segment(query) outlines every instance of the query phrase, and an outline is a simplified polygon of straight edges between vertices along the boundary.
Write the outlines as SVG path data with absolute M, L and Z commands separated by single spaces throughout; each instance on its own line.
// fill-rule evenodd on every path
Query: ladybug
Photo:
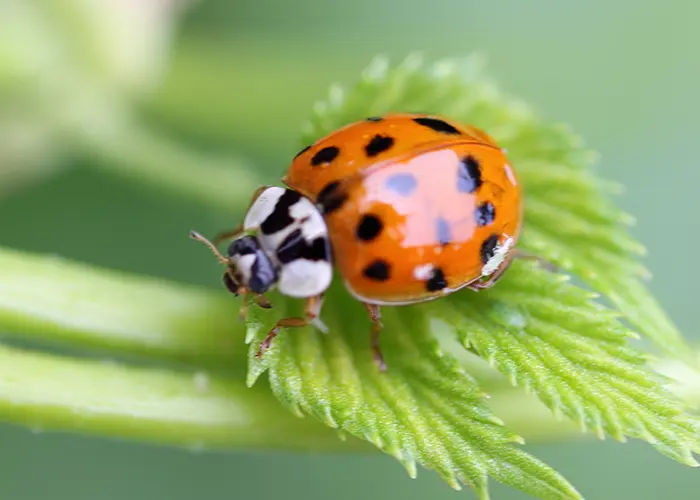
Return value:
M 371 342 L 375 360 L 382 370 L 386 368 L 379 345 L 381 326 L 380 307 L 412 304 L 432 300 L 465 288 L 479 290 L 492 286 L 503 274 L 515 255 L 523 217 L 521 186 L 505 152 L 486 133 L 474 127 L 423 114 L 394 114 L 371 118 L 345 126 L 299 152 L 282 180 L 286 187 L 264 187 L 256 192 L 241 227 L 220 235 L 211 243 L 196 232 L 191 236 L 207 244 L 227 267 L 224 277 L 225 285 L 235 294 L 253 294 L 262 308 L 271 306 L 263 294 L 276 287 L 283 295 L 306 299 L 305 317 L 279 319 L 262 343 L 257 356 L 262 355 L 281 328 L 313 325 L 325 329 L 319 318 L 324 294 L 332 280 L 334 266 L 350 294 L 365 305 L 372 323 Z M 232 238 L 226 257 L 217 252 L 215 243 Z

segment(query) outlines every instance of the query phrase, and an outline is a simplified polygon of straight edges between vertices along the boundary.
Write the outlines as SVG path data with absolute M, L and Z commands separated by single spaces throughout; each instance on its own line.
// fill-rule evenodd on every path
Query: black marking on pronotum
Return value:
M 319 236 L 310 242 L 304 238 L 301 229 L 295 229 L 281 242 L 276 252 L 277 257 L 280 263 L 285 264 L 300 259 L 315 261 L 329 260 L 329 253 L 328 242 L 325 237 Z
M 491 258 L 495 255 L 495 250 L 499 243 L 498 239 L 498 235 L 492 234 L 482 243 L 480 251 L 481 261 L 483 265 L 486 265 Z
M 476 212 L 476 222 L 479 227 L 483 227 L 489 225 L 494 222 L 495 216 L 495 209 L 494 205 L 488 202 L 485 202 L 477 207 Z
M 272 262 L 262 251 L 258 251 L 250 271 L 250 279 L 247 287 L 252 293 L 262 294 L 269 290 L 272 285 L 277 282 L 277 272 Z
M 311 166 L 317 166 L 326 163 L 332 162 L 338 155 L 340 151 L 338 147 L 334 146 L 329 146 L 322 149 L 315 153 L 311 160 Z
M 369 121 L 374 122 L 378 122 L 383 120 L 383 118 L 378 116 L 370 116 L 372 117 L 367 117 L 366 120 Z
M 347 193 L 342 190 L 338 181 L 332 181 L 325 186 L 318 194 L 316 202 L 321 208 L 322 214 L 328 214 L 339 209 L 344 204 L 348 197 Z
M 311 148 L 311 146 L 309 145 L 304 148 L 295 155 L 294 159 L 298 158 L 300 156 Z
M 389 136 L 385 136 L 377 134 L 370 141 L 365 147 L 365 152 L 368 157 L 373 157 L 378 155 L 381 153 L 386 151 L 392 147 L 394 143 L 394 139 Z
M 458 171 L 457 185 L 458 191 L 465 193 L 474 193 L 482 184 L 480 164 L 473 156 L 469 155 L 461 159 Z
M 438 242 L 442 245 L 446 245 L 450 243 L 452 239 L 451 229 L 448 221 L 442 217 L 438 217 L 435 222 L 436 235 Z
M 410 196 L 417 187 L 417 181 L 414 175 L 410 173 L 398 173 L 389 177 L 385 182 L 385 187 L 396 194 L 403 196 Z
M 361 218 L 356 230 L 356 234 L 357 238 L 363 241 L 370 241 L 378 237 L 383 228 L 383 224 L 380 218 L 372 214 L 364 214 Z
M 240 256 L 254 253 L 260 249 L 260 246 L 257 238 L 251 235 L 247 235 L 233 241 L 228 247 L 227 253 L 229 257 Z
M 426 289 L 430 292 L 435 292 L 443 289 L 447 287 L 447 281 L 443 271 L 439 268 L 435 267 L 432 271 L 431 276 L 426 283 Z
M 263 234 L 269 235 L 277 232 L 292 224 L 294 220 L 290 214 L 290 208 L 301 199 L 301 195 L 297 192 L 292 190 L 285 190 L 284 194 L 276 202 L 273 212 L 261 223 L 260 228 Z
M 363 275 L 367 278 L 377 281 L 387 281 L 390 277 L 390 268 L 389 264 L 385 260 L 377 259 L 365 267 L 363 271 Z
M 441 119 L 426 117 L 419 117 L 414 119 L 414 121 L 419 124 L 440 133 L 456 135 L 460 133 L 458 129 Z

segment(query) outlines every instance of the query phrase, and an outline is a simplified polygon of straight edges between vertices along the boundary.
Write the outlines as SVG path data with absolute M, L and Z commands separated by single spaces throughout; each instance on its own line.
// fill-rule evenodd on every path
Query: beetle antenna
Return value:
M 190 231 L 190 238 L 191 238 L 202 243 L 210 249 L 215 256 L 222 264 L 227 265 L 231 264 L 229 260 L 223 256 L 213 243 L 199 233 L 195 231 Z

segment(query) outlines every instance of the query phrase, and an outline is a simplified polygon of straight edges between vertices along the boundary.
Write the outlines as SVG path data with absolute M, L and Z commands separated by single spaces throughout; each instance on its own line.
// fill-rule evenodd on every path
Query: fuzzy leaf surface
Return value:
M 614 206 L 606 197 L 618 188 L 599 179 L 591 169 L 596 155 L 583 147 L 580 139 L 565 127 L 545 122 L 524 104 L 502 95 L 483 73 L 478 59 L 444 61 L 429 65 L 413 55 L 394 67 L 382 58 L 373 62 L 356 84 L 348 89 L 333 86 L 326 101 L 318 103 L 304 133 L 303 146 L 350 122 L 391 112 L 419 112 L 451 118 L 483 128 L 505 148 L 524 185 L 526 213 L 521 248 L 555 263 L 560 271 L 552 274 L 531 263 L 515 262 L 496 287 L 477 293 L 464 291 L 436 301 L 406 307 L 384 308 L 381 344 L 389 369 L 381 374 L 373 362 L 369 342 L 370 325 L 364 308 L 350 297 L 338 278 L 327 296 L 322 319 L 330 329 L 327 335 L 312 327 L 283 332 L 261 360 L 255 357 L 259 344 L 276 319 L 300 314 L 300 303 L 276 296 L 272 312 L 252 308 L 248 324 L 250 386 L 266 371 L 274 394 L 294 413 L 314 416 L 332 427 L 367 440 L 398 459 L 414 476 L 416 463 L 437 471 L 451 486 L 469 485 L 480 498 L 487 498 L 489 477 L 540 498 L 579 498 L 579 493 L 558 474 L 516 446 L 522 439 L 510 432 L 490 410 L 476 380 L 435 337 L 436 324 L 442 322 L 463 345 L 484 359 L 512 383 L 539 397 L 557 416 L 567 417 L 600 437 L 607 434 L 621 441 L 628 437 L 645 439 L 661 452 L 688 465 L 697 465 L 692 453 L 700 451 L 699 422 L 664 387 L 667 381 L 648 367 L 648 357 L 628 343 L 637 336 L 620 322 L 620 313 L 644 335 L 668 352 L 682 355 L 686 348 L 681 336 L 643 284 L 646 271 L 638 260 L 644 249 L 625 232 L 632 219 Z M 562 272 L 572 273 L 597 294 L 569 284 Z M 594 302 L 601 294 L 621 313 Z

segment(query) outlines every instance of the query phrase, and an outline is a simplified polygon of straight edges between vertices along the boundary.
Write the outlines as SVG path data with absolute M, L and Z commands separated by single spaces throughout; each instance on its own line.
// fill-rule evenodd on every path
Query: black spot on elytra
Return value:
M 320 207 L 323 214 L 328 214 L 339 209 L 347 200 L 348 196 L 346 192 L 340 187 L 340 183 L 337 181 L 332 181 L 325 186 L 318 194 L 316 202 Z
M 390 267 L 388 263 L 383 260 L 379 259 L 374 261 L 364 268 L 363 275 L 369 279 L 377 281 L 387 281 L 390 277 Z
M 482 243 L 480 251 L 481 261 L 484 266 L 495 254 L 495 251 L 498 244 L 498 235 L 492 234 Z
M 473 156 L 469 155 L 461 159 L 458 171 L 457 185 L 458 191 L 465 193 L 474 193 L 482 184 L 480 164 Z
M 311 162 L 311 166 L 316 166 L 320 165 L 324 163 L 330 163 L 337 157 L 340 152 L 339 148 L 334 146 L 329 146 L 320 150 L 312 157 Z
M 329 260 L 329 252 L 327 239 L 323 237 L 318 237 L 310 242 L 304 238 L 301 229 L 295 229 L 281 242 L 276 252 L 277 257 L 280 263 L 285 264 L 298 259 L 304 259 L 314 261 Z
M 373 116 L 366 118 L 367 121 L 376 122 L 382 121 L 384 119 L 381 117 L 376 116 Z
M 432 292 L 438 291 L 443 289 L 447 287 L 447 281 L 443 271 L 439 268 L 434 268 L 432 272 L 431 276 L 426 283 L 426 287 L 427 291 Z
M 417 187 L 417 180 L 413 174 L 407 173 L 399 173 L 389 177 L 385 182 L 385 187 L 391 191 L 402 196 L 410 196 Z
M 415 122 L 421 125 L 429 128 L 437 132 L 455 135 L 460 134 L 459 130 L 445 121 L 440 119 L 435 118 L 423 117 L 415 118 L 414 119 Z
M 307 146 L 304 148 L 295 155 L 294 159 L 296 159 L 297 158 L 310 149 L 311 146 Z
M 483 227 L 492 224 L 495 218 L 495 208 L 490 202 L 485 202 L 477 207 L 476 212 L 476 222 L 479 227 Z
M 301 199 L 301 195 L 295 191 L 287 189 L 277 202 L 272 213 L 261 223 L 260 228 L 263 234 L 269 235 L 279 231 L 290 225 L 294 221 L 290 214 L 290 208 Z
M 438 217 L 435 222 L 436 235 L 438 242 L 442 245 L 446 245 L 450 243 L 452 239 L 451 230 L 449 223 L 447 220 L 441 217 Z
M 394 139 L 392 137 L 376 134 L 365 147 L 365 152 L 368 157 L 373 157 L 378 155 L 381 153 L 386 151 L 392 147 L 394 143 Z
M 251 235 L 246 235 L 231 242 L 227 251 L 228 256 L 231 257 L 238 255 L 243 255 L 252 254 L 259 250 L 260 246 L 257 238 Z
M 364 214 L 362 217 L 356 229 L 356 234 L 357 238 L 363 241 L 370 241 L 379 236 L 383 228 L 383 224 L 380 218 L 372 214 Z

